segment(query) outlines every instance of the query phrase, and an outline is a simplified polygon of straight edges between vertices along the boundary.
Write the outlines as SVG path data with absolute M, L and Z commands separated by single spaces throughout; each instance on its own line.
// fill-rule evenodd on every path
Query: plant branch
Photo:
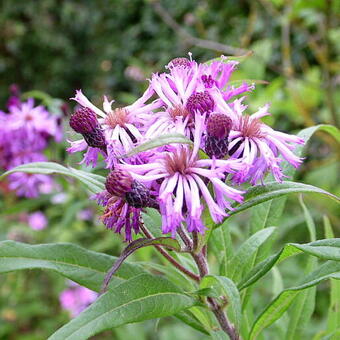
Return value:
M 162 255 L 179 270 L 186 275 L 197 282 L 199 282 L 200 279 L 199 276 L 192 272 L 187 269 L 178 262 L 166 251 L 160 246 L 155 246 L 156 250 Z M 143 224 L 142 223 L 141 228 L 144 234 L 147 238 L 153 238 L 153 235 L 147 230 Z
M 161 17 L 164 22 L 188 43 L 191 45 L 203 48 L 218 51 L 224 53 L 228 55 L 243 55 L 249 53 L 249 51 L 245 49 L 237 48 L 228 45 L 213 41 L 199 38 L 195 37 L 188 32 L 180 26 L 165 8 L 161 5 L 159 1 L 152 1 L 151 3 L 156 13 Z
M 209 297 L 207 300 L 210 306 L 211 311 L 213 312 L 222 330 L 229 336 L 231 340 L 241 340 L 234 326 L 231 324 L 223 310 L 223 307 L 217 303 L 217 301 L 213 298 Z M 200 273 L 200 280 L 209 273 L 209 270 L 205 256 L 202 250 L 202 252 L 198 254 L 191 254 L 196 263 Z

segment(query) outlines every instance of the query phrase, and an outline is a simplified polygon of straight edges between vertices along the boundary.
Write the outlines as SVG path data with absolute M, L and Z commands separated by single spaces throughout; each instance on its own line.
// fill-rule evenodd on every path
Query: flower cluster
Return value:
M 51 114 L 42 106 L 35 106 L 33 99 L 29 99 L 25 102 L 21 102 L 16 89 L 12 89 L 13 93 L 7 104 L 8 112 L 0 111 L 0 168 L 4 170 L 8 170 L 21 164 L 47 160 L 44 154 L 44 151 L 51 140 L 60 141 L 62 138 L 62 132 L 57 117 Z M 9 176 L 9 190 L 15 190 L 18 196 L 35 197 L 42 193 L 49 193 L 53 187 L 53 182 L 50 176 L 39 174 L 15 173 Z
M 203 215 L 204 210 L 208 211 L 215 224 L 221 222 L 232 208 L 232 202 L 242 202 L 244 191 L 239 186 L 245 183 L 253 185 L 264 182 L 265 175 L 270 172 L 278 182 L 282 181 L 284 175 L 280 164 L 284 159 L 297 168 L 302 160 L 293 154 L 293 150 L 297 144 L 305 143 L 301 138 L 273 130 L 259 119 L 269 114 L 269 105 L 265 105 L 253 114 L 246 114 L 247 107 L 244 103 L 245 96 L 253 90 L 255 86 L 245 83 L 238 87 L 229 85 L 230 76 L 238 64 L 223 57 L 208 64 L 201 64 L 189 58 L 176 58 L 167 65 L 165 72 L 153 74 L 146 92 L 130 106 L 112 108 L 113 101 L 104 96 L 103 111 L 93 105 L 79 89 L 73 99 L 80 105 L 70 119 L 70 126 L 84 137 L 80 140 L 71 142 L 70 152 L 86 150 L 83 162 L 95 166 L 99 154 L 103 155 L 107 168 L 111 170 L 106 181 L 106 191 L 96 195 L 97 202 L 106 208 L 101 219 L 107 227 L 119 233 L 124 230 L 126 241 L 132 240 L 132 231 L 138 233 L 141 228 L 140 211 L 146 207 L 154 207 L 160 211 L 162 218 L 162 233 L 170 233 L 174 237 L 178 229 L 185 225 L 188 231 L 203 233 L 205 229 Z M 187 138 L 188 143 L 165 145 L 127 157 L 127 153 L 140 144 L 169 133 L 180 133 Z

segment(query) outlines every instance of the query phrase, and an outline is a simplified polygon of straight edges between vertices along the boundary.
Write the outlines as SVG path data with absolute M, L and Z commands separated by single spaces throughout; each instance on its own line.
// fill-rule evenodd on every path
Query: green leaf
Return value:
M 175 314 L 175 317 L 195 329 L 203 333 L 208 335 L 209 333 L 203 326 L 199 321 L 190 311 L 191 310 L 183 310 Z
M 228 305 L 231 309 L 232 318 L 235 324 L 237 330 L 239 330 L 240 325 L 242 316 L 241 311 L 241 301 L 239 292 L 234 282 L 230 279 L 226 277 L 214 275 L 206 275 L 202 280 L 200 284 L 201 289 L 213 287 L 216 285 L 220 288 L 217 292 L 221 291 L 222 295 L 227 297 Z
M 209 245 L 209 249 L 212 249 L 216 258 L 219 262 L 220 265 L 219 272 L 223 276 L 227 274 L 228 267 L 227 266 L 227 261 L 232 257 L 233 253 L 233 249 L 230 232 L 229 223 L 228 219 L 223 222 L 220 228 L 215 228 L 212 232 L 212 234 L 209 240 L 210 241 Z
M 274 227 L 270 227 L 262 230 L 253 235 L 242 244 L 228 263 L 228 276 L 235 281 L 239 281 L 237 280 L 242 276 L 243 269 L 247 267 L 252 258 L 252 257 L 262 244 L 271 236 L 275 229 Z
M 274 265 L 279 263 L 289 257 L 303 252 L 317 257 L 324 260 L 331 260 L 340 261 L 340 238 L 335 238 L 333 239 L 325 239 L 305 244 L 289 243 L 284 246 L 278 253 L 269 257 L 255 266 L 251 271 L 252 272 L 247 273 L 239 284 L 239 289 L 241 290 L 253 284 L 266 274 Z
M 281 183 L 273 182 L 266 183 L 265 185 L 259 185 L 252 187 L 248 190 L 244 196 L 244 203 L 235 205 L 235 210 L 231 211 L 229 215 L 234 215 L 240 212 L 250 208 L 259 204 L 281 196 L 293 193 L 314 193 L 321 194 L 340 202 L 340 198 L 320 188 L 311 185 L 295 182 L 285 181 Z
M 159 238 L 150 239 L 144 238 L 140 238 L 130 243 L 123 251 L 119 257 L 109 271 L 105 277 L 103 284 L 103 290 L 106 290 L 111 279 L 120 267 L 126 258 L 134 252 L 139 249 L 148 246 L 162 246 L 170 249 L 179 252 L 181 251 L 181 247 L 177 240 L 169 237 L 161 237 Z
M 161 230 L 162 222 L 160 213 L 155 209 L 151 208 L 144 208 L 146 209 L 142 209 L 146 212 L 142 212 L 142 218 L 145 225 L 149 232 L 155 237 L 160 237 L 163 235 Z
M 103 331 L 110 329 L 129 323 L 173 315 L 194 305 L 197 301 L 190 296 L 182 292 L 175 286 L 163 278 L 146 274 L 141 274 L 117 286 L 113 289 L 100 296 L 94 303 L 79 315 L 52 335 L 49 340 L 86 339 Z
M 177 143 L 184 144 L 194 144 L 191 140 L 187 138 L 183 135 L 178 133 L 170 133 L 160 136 L 159 136 L 144 143 L 132 149 L 131 151 L 124 155 L 119 158 L 122 158 L 129 157 L 139 153 L 145 151 L 156 148 L 161 146 L 166 145 Z
M 17 172 L 33 173 L 44 174 L 48 175 L 51 174 L 60 174 L 75 178 L 81 181 L 91 192 L 96 193 L 103 191 L 105 188 L 104 184 L 105 182 L 105 178 L 101 176 L 90 173 L 84 171 L 78 170 L 71 168 L 67 168 L 57 163 L 51 162 L 35 162 L 31 163 L 27 163 L 16 167 L 6 172 L 0 176 L 0 179 L 12 173 Z
M 95 291 L 100 291 L 105 275 L 117 258 L 112 256 L 87 250 L 75 245 L 63 243 L 57 244 L 52 244 L 32 245 L 11 241 L 2 241 L 0 244 L 0 273 L 4 273 L 9 272 L 26 269 L 46 269 L 54 271 L 82 285 Z M 113 286 L 144 272 L 141 266 L 124 263 L 116 274 L 111 284 Z
M 299 339 L 305 337 L 304 330 L 310 319 L 314 311 L 315 305 L 316 287 L 314 286 L 299 293 L 292 305 L 291 309 L 291 313 L 289 313 L 289 322 L 286 333 L 285 338 L 288 340 L 292 340 Z M 316 241 L 316 228 L 312 217 L 306 206 L 303 201 L 301 194 L 299 200 L 302 208 L 304 212 L 305 218 L 309 233 L 311 242 Z M 312 269 L 313 271 L 317 265 L 317 258 L 313 257 L 309 257 L 307 261 L 305 268 L 305 274 L 309 273 Z
M 314 286 L 325 280 L 333 278 L 334 279 L 340 280 L 340 263 L 331 261 L 328 261 L 322 265 L 310 274 L 304 279 L 300 285 L 283 290 L 265 309 L 260 315 L 254 323 L 248 340 L 254 340 L 261 333 L 263 329 L 269 326 L 282 316 L 282 315 L 288 308 L 296 296 L 303 290 Z

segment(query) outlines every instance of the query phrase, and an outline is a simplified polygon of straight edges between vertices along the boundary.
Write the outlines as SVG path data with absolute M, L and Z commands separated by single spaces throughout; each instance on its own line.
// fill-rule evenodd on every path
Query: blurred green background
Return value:
M 103 93 L 120 103 L 128 103 L 137 98 L 146 85 L 145 78 L 160 70 L 173 58 L 192 52 L 195 59 L 202 62 L 222 55 L 253 55 L 244 58 L 232 80 L 247 79 L 258 80 L 258 85 L 248 101 L 251 111 L 270 101 L 272 115 L 266 121 L 281 131 L 294 132 L 309 126 L 324 123 L 337 125 L 339 121 L 340 91 L 340 43 L 340 1 L 322 0 L 219 0 L 212 1 L 92 0 L 1 0 L 0 5 L 0 109 L 5 109 L 9 86 L 14 83 L 19 85 L 23 91 L 39 90 L 66 101 L 80 88 L 99 106 Z M 100 210 L 87 197 L 85 190 L 76 182 L 59 179 L 67 200 L 57 204 L 48 196 L 29 201 L 19 200 L 13 196 L 1 197 L 0 234 L 1 240 L 8 238 L 33 243 L 60 242 L 74 242 L 89 249 L 117 255 L 122 247 L 118 236 L 106 231 L 96 217 L 97 224 L 77 218 L 77 214 L 85 208 Z M 58 295 L 65 287 L 65 280 L 54 274 L 35 271 L 2 275 L 0 283 L 0 339 L 44 339 L 68 320 L 69 316 L 59 308 Z M 335 194 L 340 194 L 339 167 L 339 145 L 328 135 L 318 132 L 309 146 L 305 162 L 298 172 L 298 180 L 318 186 Z M 170 318 L 157 323 L 152 321 L 139 325 L 131 325 L 95 338 L 104 339 L 137 339 L 204 339 L 204 336 Z M 277 249 L 285 242 L 308 242 L 308 235 L 302 210 L 294 196 L 289 199 L 280 228 Z M 329 219 L 335 233 L 339 236 L 340 215 L 334 203 L 311 195 L 304 198 L 316 224 L 319 238 L 324 238 L 323 227 L 324 218 Z M 33 231 L 17 220 L 22 212 L 44 210 L 49 217 L 49 228 L 40 232 Z M 329 298 L 327 284 L 319 286 L 314 322 L 308 334 L 313 334 L 323 327 Z M 248 235 L 249 215 L 243 214 L 230 221 L 236 245 Z M 296 281 L 304 265 L 293 259 L 281 269 L 285 287 Z M 275 278 L 267 277 L 253 302 L 258 313 L 272 296 L 271 287 Z M 63 144 L 49 152 L 51 160 L 68 157 L 63 162 L 77 167 L 78 156 L 65 156 Z M 144 261 L 153 259 L 153 249 L 138 251 L 134 259 Z M 265 339 L 275 339 L 275 335 L 284 325 L 284 321 L 270 328 Z

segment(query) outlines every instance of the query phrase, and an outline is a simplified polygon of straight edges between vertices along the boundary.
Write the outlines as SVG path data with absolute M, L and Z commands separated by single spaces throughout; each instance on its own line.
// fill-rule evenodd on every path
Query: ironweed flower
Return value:
M 102 131 L 106 142 L 105 151 L 110 144 L 114 144 L 113 151 L 117 147 L 126 153 L 131 150 L 142 137 L 143 125 L 151 111 L 160 107 L 160 101 L 156 100 L 148 104 L 145 103 L 153 96 L 153 91 L 150 86 L 141 97 L 131 105 L 120 108 L 112 109 L 112 103 L 115 101 L 109 101 L 104 95 L 103 110 L 101 110 L 91 103 L 81 90 L 77 90 L 74 98 L 71 98 L 80 104 L 83 109 L 92 111 L 91 120 L 86 124 L 92 124 L 96 119 L 96 132 Z M 84 135 L 84 140 L 80 140 L 71 142 L 71 146 L 68 150 L 70 153 L 87 150 L 83 161 L 88 165 L 92 163 L 96 167 L 96 162 L 101 149 L 103 150 L 102 146 L 97 149 L 93 149 L 94 145 L 89 145 Z M 109 155 L 105 153 L 105 157 Z
M 192 150 L 186 145 L 175 146 L 168 152 L 161 152 L 153 157 L 148 164 L 137 165 L 125 164 L 121 165 L 122 168 L 128 170 L 134 179 L 143 183 L 158 192 L 158 199 L 160 210 L 162 217 L 162 229 L 164 233 L 170 233 L 174 236 L 178 227 L 185 221 L 189 232 L 196 231 L 203 233 L 205 229 L 202 219 L 203 201 L 206 205 L 214 222 L 220 222 L 227 214 L 224 209 L 232 209 L 231 204 L 232 201 L 242 202 L 242 191 L 237 190 L 230 187 L 223 182 L 226 172 L 233 173 L 241 168 L 238 160 L 199 159 L 198 154 L 199 149 L 202 142 L 202 135 L 204 128 L 205 114 L 196 113 L 195 118 L 195 126 L 194 145 Z M 213 189 L 213 194 L 208 190 L 209 183 Z
M 132 240 L 132 230 L 137 234 L 140 232 L 141 214 L 142 208 L 149 207 L 157 207 L 158 205 L 156 201 L 152 196 L 150 190 L 141 183 L 133 179 L 129 172 L 122 169 L 114 169 L 107 177 L 105 185 L 106 190 L 94 196 L 98 203 L 106 208 L 101 218 L 104 224 L 108 229 L 112 229 L 117 233 L 121 233 L 124 228 L 125 240 L 129 242 Z
M 229 137 L 229 155 L 234 159 L 239 159 L 243 165 L 243 169 L 237 173 L 233 175 L 233 181 L 238 184 L 244 183 L 249 181 L 253 185 L 263 181 L 268 171 L 272 173 L 275 179 L 280 182 L 284 176 L 280 164 L 284 159 L 297 168 L 303 160 L 292 153 L 297 144 L 304 144 L 304 140 L 296 136 L 277 131 L 260 121 L 260 118 L 270 114 L 268 104 L 260 108 L 258 111 L 251 115 L 243 114 L 247 107 L 242 104 L 244 97 L 234 101 L 232 107 L 222 100 L 218 101 L 217 105 L 220 111 L 225 113 L 232 121 L 232 128 Z
M 244 83 L 237 87 L 231 85 L 230 78 L 238 63 L 222 57 L 207 64 L 200 64 L 192 59 L 190 53 L 188 58 L 174 58 L 166 67 L 166 72 L 153 74 L 148 89 L 134 104 L 121 108 L 112 109 L 112 103 L 104 97 L 103 112 L 97 108 L 78 90 L 74 99 L 83 107 L 91 110 L 89 125 L 92 130 L 98 124 L 103 130 L 107 144 L 106 166 L 112 170 L 106 178 L 106 190 L 95 197 L 100 205 L 106 208 L 101 218 L 106 227 L 118 233 L 124 232 L 126 241 L 131 241 L 133 232 L 138 233 L 141 225 L 140 214 L 144 207 L 153 207 L 159 210 L 162 218 L 162 233 L 170 233 L 174 237 L 179 227 L 185 224 L 189 232 L 198 232 L 203 233 L 205 229 L 203 210 L 206 209 L 215 223 L 220 223 L 232 208 L 232 203 L 243 201 L 243 191 L 232 187 L 230 183 L 235 184 L 264 182 L 264 176 L 270 171 L 279 182 L 284 177 L 280 164 L 285 160 L 297 167 L 302 160 L 293 153 L 294 145 L 303 143 L 302 139 L 274 130 L 260 121 L 263 116 L 268 115 L 268 106 L 264 106 L 250 116 L 244 113 L 246 106 L 242 104 L 243 98 L 235 99 L 234 97 L 253 90 L 254 86 Z M 194 145 L 182 144 L 163 145 L 127 158 L 124 157 L 130 150 L 146 141 L 171 132 L 176 132 L 184 135 L 192 141 Z M 85 140 L 73 143 L 74 151 L 87 148 Z

